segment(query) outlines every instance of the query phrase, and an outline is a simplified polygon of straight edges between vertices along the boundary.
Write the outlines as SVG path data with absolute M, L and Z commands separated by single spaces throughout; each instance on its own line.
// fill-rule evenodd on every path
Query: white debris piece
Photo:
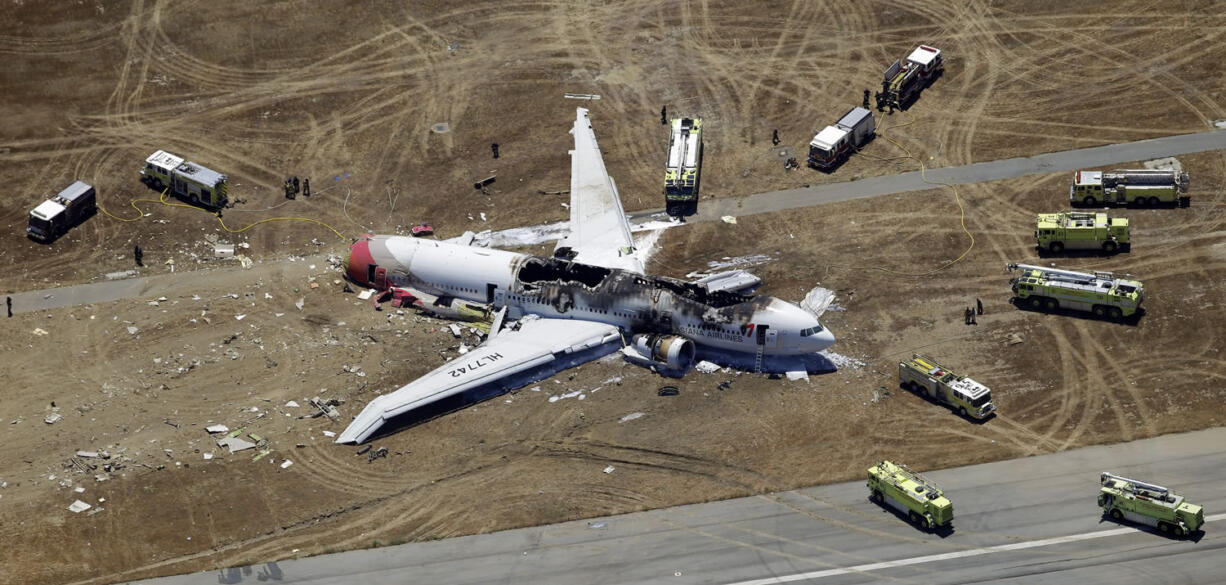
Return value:
M 271 299 L 274 297 L 269 293 L 265 292 L 264 294 L 264 298 L 267 299 Z
M 838 368 L 850 367 L 857 369 L 864 367 L 866 363 L 860 360 L 832 352 L 828 350 L 824 350 L 818 353 L 827 359 Z
M 48 331 L 45 330 L 41 328 L 35 328 L 32 332 L 34 335 L 39 336 L 43 336 L 48 335 Z
M 335 433 L 334 432 L 325 430 L 326 431 L 322 431 L 323 435 L 330 438 L 335 437 Z
M 358 294 L 358 298 L 362 300 L 369 300 L 373 295 L 375 291 L 374 289 L 368 289 L 363 291 Z
M 787 371 L 785 374 L 787 379 L 795 381 L 803 380 L 805 381 L 809 381 L 809 377 L 807 371 L 803 370 L 795 370 L 793 371 Z
M 709 374 L 717 372 L 721 369 L 719 365 L 709 361 L 702 360 L 694 365 L 694 369 L 700 373 Z
M 246 314 L 238 314 L 240 315 L 235 315 L 235 319 L 237 320 L 241 320 L 245 318 L 246 316 Z
M 298 300 L 295 303 L 296 308 L 301 311 L 303 310 L 305 303 L 305 297 L 303 297 Z
M 74 513 L 79 513 L 87 510 L 91 508 L 91 505 L 80 500 L 75 500 L 68 508 L 68 510 Z
M 217 441 L 217 445 L 220 447 L 228 448 L 231 454 L 245 450 L 255 448 L 256 444 L 237 437 L 227 437 Z
M 44 422 L 47 424 L 53 424 L 63 419 L 63 415 L 57 412 L 53 412 L 45 417 Z
M 138 328 L 134 326 L 129 326 L 126 328 L 129 334 L 134 335 L 138 332 Z
M 204 460 L 211 460 L 214 456 L 215 455 L 211 452 L 204 452 L 202 455 Z
M 290 467 L 293 463 L 291 460 L 286 460 L 279 466 L 283 469 Z
M 74 492 L 77 493 L 82 493 L 86 492 L 84 487 L 77 486 L 79 487 L 74 488 Z
M 448 325 L 453 334 L 456 338 L 460 338 L 462 334 L 461 328 L 456 324 L 453 323 Z
M 301 405 L 292 399 L 285 404 L 286 407 L 293 408 L 297 408 Z
M 835 296 L 834 292 L 819 286 L 808 292 L 800 304 L 801 307 L 815 316 L 819 317 L 824 313 L 834 300 Z
M 462 343 L 458 349 L 458 353 L 463 354 L 464 354 L 468 353 L 469 349 L 467 345 Z
M 635 412 L 626 415 L 620 418 L 618 422 L 622 423 L 637 419 L 643 417 L 645 413 L 639 412 Z
M 609 465 L 602 470 L 606 474 L 610 474 L 614 471 L 615 467 L 611 465 Z
M 205 430 L 210 434 L 223 433 L 229 432 L 229 427 L 225 425 L 221 424 L 216 424 L 214 425 L 207 426 Z
M 733 216 L 726 215 L 721 217 L 722 221 L 729 224 L 737 224 L 737 218 Z
M 99 458 L 100 456 L 99 452 L 95 451 L 78 450 L 76 453 L 76 456 L 84 458 Z

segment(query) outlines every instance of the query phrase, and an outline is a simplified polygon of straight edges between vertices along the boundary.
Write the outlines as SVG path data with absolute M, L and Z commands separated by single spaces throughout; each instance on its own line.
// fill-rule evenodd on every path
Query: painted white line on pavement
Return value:
M 819 579 L 826 577 L 920 564 L 953 559 L 970 557 L 994 553 L 1026 549 L 1119 535 L 1139 531 L 1137 527 L 1122 527 L 1115 529 L 1030 541 L 938 554 L 847 567 L 737 582 L 727 585 L 773 585 L 805 580 Z M 1226 519 L 1226 513 L 1206 516 L 1205 522 Z

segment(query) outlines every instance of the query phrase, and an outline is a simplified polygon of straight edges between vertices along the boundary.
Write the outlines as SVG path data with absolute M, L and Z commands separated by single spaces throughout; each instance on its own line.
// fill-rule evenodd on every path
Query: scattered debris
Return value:
M 452 323 L 448 325 L 455 338 L 461 338 L 462 334 L 461 328 L 455 323 Z
M 372 297 L 375 292 L 375 289 L 367 289 L 358 294 L 358 298 L 361 300 L 368 300 Z
M 658 393 L 657 391 L 658 396 L 675 396 L 679 395 L 679 389 L 675 386 L 664 386 L 659 388 Z
M 303 310 L 305 303 L 305 297 L 303 297 L 298 300 L 295 303 L 296 308 L 301 311 Z
M 63 419 L 63 415 L 57 412 L 53 412 L 46 416 L 44 420 L 45 424 L 53 424 Z
M 785 374 L 788 380 L 797 381 L 802 380 L 809 381 L 809 377 L 807 371 L 803 370 L 786 371 Z
M 643 417 L 645 413 L 639 412 L 635 412 L 624 416 L 619 419 L 619 423 L 623 423 Z
M 1020 344 L 1024 342 L 1023 336 L 1019 333 L 1011 333 L 1008 337 L 1008 345 L 1015 345 Z
M 50 334 L 45 330 L 41 328 L 35 328 L 32 332 L 34 335 L 39 336 L 44 336 Z
M 588 527 L 592 529 L 599 529 L 607 527 L 607 521 L 598 521 L 596 522 L 589 522 Z
M 226 433 L 231 430 L 226 425 L 218 424 L 206 426 L 205 430 L 211 434 L 222 433 Z
M 138 328 L 134 326 L 129 326 L 126 328 L 129 334 L 134 335 L 138 332 Z
M 331 438 L 336 436 L 336 433 L 331 431 L 324 430 L 322 432 L 324 436 Z
M 264 449 L 250 460 L 254 462 L 259 460 L 268 455 L 272 453 L 272 449 Z
M 285 404 L 286 407 L 291 408 L 297 408 L 301 405 L 292 399 Z
M 241 451 L 255 448 L 257 444 L 237 437 L 226 437 L 216 442 L 219 447 L 228 448 L 231 454 Z
M 368 463 L 373 461 L 377 458 L 386 458 L 388 454 L 388 449 L 385 447 L 379 447 L 379 448 L 370 452 L 368 458 Z
M 293 464 L 292 460 L 286 460 L 279 466 L 283 469 L 285 469 L 289 467 Z
M 374 447 L 371 445 L 366 445 L 358 450 L 355 454 L 359 456 L 364 454 L 370 451 Z
M 601 95 L 597 94 L 566 93 L 564 93 L 564 99 L 574 99 L 589 100 L 589 101 L 601 99 Z
M 211 460 L 214 456 L 215 455 L 211 452 L 204 452 L 202 455 L 204 460 Z
M 737 218 L 733 216 L 726 215 L 721 217 L 722 221 L 729 224 L 737 224 Z
M 88 451 L 80 450 L 76 452 L 76 457 L 89 458 L 93 458 L 110 459 L 110 454 L 105 451 L 100 452 L 96 451 Z
M 615 467 L 611 465 L 609 465 L 603 469 L 603 473 L 608 474 L 610 474 L 614 471 Z
M 68 508 L 68 510 L 74 513 L 79 513 L 89 509 L 93 506 L 80 500 L 75 500 Z
M 709 374 L 717 372 L 721 369 L 719 365 L 709 361 L 701 360 L 694 365 L 694 370 L 705 374 Z

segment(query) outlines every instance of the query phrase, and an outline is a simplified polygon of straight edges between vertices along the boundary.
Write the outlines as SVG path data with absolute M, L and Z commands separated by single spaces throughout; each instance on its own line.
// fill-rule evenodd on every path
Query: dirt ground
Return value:
M 460 342 L 437 320 L 373 309 L 334 284 L 340 273 L 327 261 L 359 233 L 399 231 L 429 220 L 441 236 L 564 220 L 567 182 L 574 106 L 590 107 L 601 150 L 629 211 L 658 207 L 666 134 L 658 113 L 701 115 L 706 121 L 704 199 L 913 170 L 918 162 L 946 166 L 1210 129 L 1222 117 L 1224 18 L 1213 2 L 867 2 L 863 1 L 535 3 L 501 2 L 32 2 L 0 3 L 0 100 L 6 114 L 0 133 L 0 291 L 26 291 L 97 280 L 132 267 L 132 245 L 144 247 L 147 274 L 209 270 L 198 291 L 15 315 L 0 334 L 6 393 L 0 430 L 0 581 L 8 583 L 101 583 L 653 508 L 855 478 L 876 459 L 888 457 L 925 469 L 1022 456 L 1222 424 L 1226 291 L 1226 218 L 1221 197 L 1226 159 L 1220 152 L 1180 157 L 1193 179 L 1190 209 L 1118 210 L 1135 225 L 1131 253 L 1042 261 L 1133 274 L 1147 284 L 1146 315 L 1132 326 L 1019 311 L 1008 305 L 1006 261 L 1035 261 L 1033 215 L 1065 207 L 1069 173 L 905 194 L 667 230 L 648 270 L 678 277 L 722 259 L 764 254 L 751 269 L 767 282 L 761 292 L 797 302 L 817 284 L 837 291 L 839 310 L 823 316 L 849 365 L 804 382 L 725 372 L 688 375 L 674 398 L 655 395 L 665 379 L 612 357 L 375 441 L 390 454 L 374 462 L 330 441 L 376 392 L 388 392 L 457 355 Z M 878 118 L 882 136 L 833 174 L 783 170 L 771 129 L 802 158 L 809 138 L 874 89 L 883 69 L 922 41 L 945 51 L 947 71 L 908 112 Z M 915 350 L 936 356 L 993 388 L 1001 416 L 977 425 L 897 389 L 896 361 Z M 143 158 L 162 148 L 229 174 L 236 205 L 222 216 L 158 204 L 136 177 Z M 109 216 L 100 214 L 49 247 L 23 237 L 28 209 L 77 178 L 93 183 Z M 224 452 L 203 429 L 213 423 L 266 437 L 271 454 Z M 250 270 L 212 259 L 210 239 L 249 244 Z M 314 196 L 286 201 L 279 186 L 288 175 L 311 176 Z M 342 400 L 340 420 L 305 417 L 315 396 Z M 977 327 L 963 326 L 960 312 L 979 297 L 986 307 Z M 599 102 L 567 101 L 564 92 L 601 94 Z M 474 180 L 497 175 L 488 195 L 472 189 Z M 108 452 L 110 459 L 73 458 L 78 450 Z M 66 509 L 76 498 L 95 506 L 80 515 Z

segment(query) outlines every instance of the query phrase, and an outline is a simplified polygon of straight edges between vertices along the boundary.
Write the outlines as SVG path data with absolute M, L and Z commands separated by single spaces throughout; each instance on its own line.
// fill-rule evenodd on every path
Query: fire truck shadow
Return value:
M 943 539 L 953 535 L 955 529 L 952 523 L 943 526 L 937 527 L 929 531 L 925 531 L 921 526 L 911 521 L 908 514 L 897 509 L 888 504 L 876 502 L 870 496 L 868 500 L 884 512 L 891 514 L 898 520 L 912 527 L 916 530 L 921 532 L 927 532 Z
M 1205 534 L 1204 529 L 1199 529 L 1182 536 L 1178 536 L 1172 533 L 1163 532 L 1157 528 L 1141 524 L 1132 523 L 1126 520 L 1116 520 L 1112 518 L 1108 514 L 1104 514 L 1100 520 L 1100 524 L 1106 523 L 1123 527 L 1135 528 L 1140 531 L 1160 536 L 1169 540 L 1173 540 L 1177 541 L 1186 540 L 1193 543 L 1199 543 L 1204 538 Z
M 1015 307 L 1020 310 L 1035 313 L 1072 317 L 1085 320 L 1119 324 L 1125 326 L 1136 327 L 1145 313 L 1145 308 L 1138 308 L 1133 315 L 1122 317 L 1117 320 L 1097 317 L 1093 313 L 1069 309 L 1061 308 L 1050 310 L 1043 308 L 1035 308 L 1016 298 L 1011 300 Z

